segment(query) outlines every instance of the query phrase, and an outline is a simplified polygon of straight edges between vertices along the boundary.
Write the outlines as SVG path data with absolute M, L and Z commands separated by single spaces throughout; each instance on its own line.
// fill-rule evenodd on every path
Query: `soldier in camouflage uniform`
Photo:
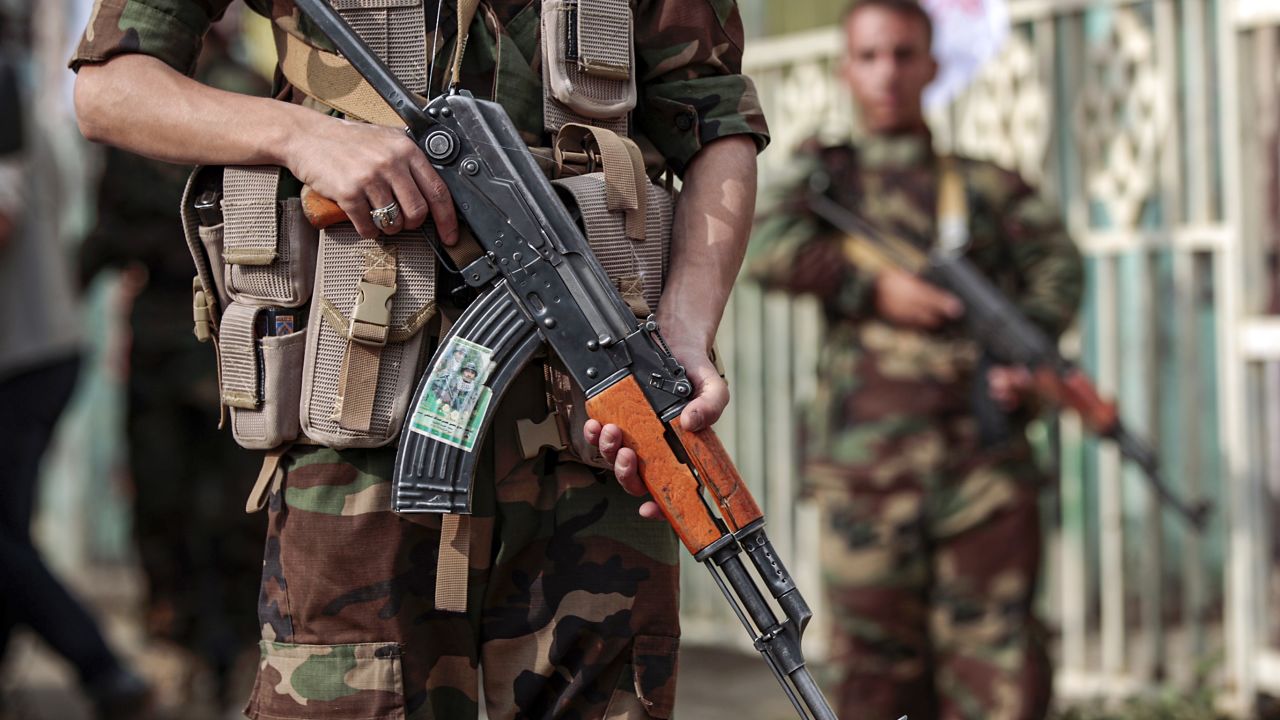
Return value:
M 829 326 L 820 361 L 820 385 L 805 422 L 806 479 L 823 512 L 822 566 L 837 630 L 833 652 L 842 677 L 835 698 L 842 718 L 1042 718 L 1047 710 L 1051 677 L 1041 631 L 1032 608 L 1041 556 L 1038 494 L 1042 481 L 1023 430 L 1032 413 L 1019 400 L 1028 380 L 1025 370 L 989 367 L 959 322 L 964 311 L 956 297 L 898 269 L 870 269 L 845 255 L 843 238 L 811 217 L 803 204 L 809 178 L 820 173 L 830 179 L 829 194 L 883 231 L 924 248 L 935 239 L 940 165 L 921 111 L 921 93 L 937 70 L 930 53 L 931 22 L 918 5 L 900 0 L 865 0 L 851 8 L 844 24 L 848 45 L 842 75 L 853 93 L 866 136 L 855 145 L 807 145 L 795 160 L 799 180 L 784 187 L 756 233 L 749 273 L 767 288 L 817 295 Z M 1044 329 L 1056 336 L 1071 322 L 1081 293 L 1082 264 L 1055 211 L 1015 174 L 984 162 L 956 159 L 969 202 L 970 259 Z M 980 423 L 975 409 L 985 403 L 1006 425 L 1003 435 Z
M 644 519 L 654 508 L 641 499 L 634 454 L 619 445 L 617 428 L 592 426 L 592 437 L 615 464 L 618 480 L 547 452 L 527 462 L 516 453 L 514 420 L 547 414 L 542 373 L 529 370 L 499 409 L 484 447 L 470 527 L 468 613 L 450 613 L 433 607 L 441 518 L 400 518 L 389 510 L 393 450 L 292 449 L 286 458 L 287 477 L 269 496 L 269 526 L 259 609 L 264 639 L 259 678 L 247 710 L 250 718 L 465 718 L 477 715 L 482 688 L 489 717 L 670 718 L 679 638 L 677 544 L 669 526 Z M 419 150 L 397 129 L 341 121 L 298 105 L 315 105 L 282 83 L 277 102 L 216 93 L 187 79 L 202 35 L 230 0 L 127 0 L 99 4 L 72 65 L 80 71 L 76 103 L 87 136 L 182 163 L 279 165 L 343 207 L 363 237 L 377 236 L 369 211 L 398 200 L 406 229 L 432 220 L 445 244 L 457 242 L 457 218 L 446 190 Z M 706 356 L 743 252 L 754 201 L 755 153 L 768 137 L 751 82 L 740 73 L 743 26 L 733 1 L 641 0 L 633 4 L 639 104 L 631 121 L 654 174 L 670 168 L 686 181 L 675 221 L 671 268 L 658 316 L 698 392 L 681 421 L 695 430 L 715 421 L 727 402 L 727 389 Z M 465 47 L 462 87 L 503 104 L 528 143 L 545 146 L 538 41 L 540 2 L 491 0 L 482 4 Z M 427 45 L 438 49 L 431 88 L 440 91 L 455 39 L 455 5 L 426 3 Z M 326 46 L 288 0 L 249 0 L 250 7 L 315 45 Z

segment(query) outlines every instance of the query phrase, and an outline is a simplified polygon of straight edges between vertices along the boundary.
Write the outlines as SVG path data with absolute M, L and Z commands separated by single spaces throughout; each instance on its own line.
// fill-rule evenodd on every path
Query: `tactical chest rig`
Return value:
M 431 349 L 431 337 L 449 327 L 436 311 L 437 264 L 429 227 L 380 238 L 361 238 L 346 220 L 317 231 L 304 217 L 304 201 L 288 186 L 289 174 L 276 167 L 200 168 L 193 176 L 182 205 L 188 240 L 198 271 L 194 285 L 196 335 L 213 342 L 219 357 L 221 395 L 237 443 L 270 452 L 251 505 L 259 505 L 283 450 L 296 441 L 338 448 L 379 447 L 396 440 L 408 412 L 413 386 Z M 540 13 L 544 123 L 550 145 L 532 150 L 582 224 L 593 250 L 635 314 L 644 318 L 656 307 L 668 263 L 672 216 L 672 193 L 649 180 L 639 146 L 627 137 L 629 113 L 636 107 L 632 14 L 628 0 L 545 0 Z M 342 56 L 308 44 L 286 18 L 275 27 L 280 66 L 285 78 L 318 109 L 331 108 L 354 120 L 399 127 L 404 123 Z M 330 0 L 331 4 L 409 90 L 425 94 L 438 33 L 427 33 L 425 0 Z M 522 452 L 531 458 L 547 445 L 588 462 L 600 462 L 594 450 L 582 442 L 580 428 L 585 418 L 581 394 L 563 371 L 550 361 L 545 365 L 549 410 L 546 422 L 519 421 Z M 479 0 L 459 0 L 456 45 L 448 72 L 456 78 Z M 448 264 L 464 268 L 480 251 L 465 235 Z M 280 333 L 280 316 L 291 318 Z M 502 32 L 491 16 L 492 32 Z

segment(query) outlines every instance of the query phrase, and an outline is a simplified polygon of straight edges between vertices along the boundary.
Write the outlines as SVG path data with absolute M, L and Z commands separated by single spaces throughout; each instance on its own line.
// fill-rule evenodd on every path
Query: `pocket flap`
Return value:
M 246 713 L 252 718 L 326 720 L 403 720 L 405 716 L 400 646 L 393 643 L 373 643 L 330 645 L 302 645 L 262 641 L 258 678 Z
M 255 324 L 260 308 L 234 302 L 226 309 L 221 322 L 219 340 L 221 398 L 227 407 L 251 410 L 257 409 L 261 403 L 260 392 L 261 388 L 260 365 L 255 335 Z
M 588 75 L 629 82 L 632 76 L 632 63 L 631 50 L 633 41 L 631 9 L 628 0 L 594 0 L 578 4 L 576 34 L 570 36 L 577 42 L 576 54 L 579 65 Z
M 665 720 L 671 717 L 675 703 L 679 642 L 677 637 L 649 635 L 638 635 L 635 639 L 633 649 L 633 669 L 636 694 L 650 716 Z
M 280 173 L 279 166 L 229 166 L 224 169 L 222 208 L 224 218 L 223 257 L 226 263 L 234 265 L 268 265 L 275 261 L 277 254 L 279 219 L 277 196 Z

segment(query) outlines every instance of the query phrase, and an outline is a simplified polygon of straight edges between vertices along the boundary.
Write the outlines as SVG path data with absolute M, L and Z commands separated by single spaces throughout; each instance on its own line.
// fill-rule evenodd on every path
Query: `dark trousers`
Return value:
M 74 356 L 37 368 L 0 382 L 0 558 L 0 656 L 4 651 L 13 628 L 21 624 L 29 627 L 77 668 L 82 680 L 89 681 L 119 666 L 105 642 L 94 620 L 51 573 L 33 546 L 30 533 L 39 467 L 57 421 L 67 403 L 75 383 L 79 362 Z

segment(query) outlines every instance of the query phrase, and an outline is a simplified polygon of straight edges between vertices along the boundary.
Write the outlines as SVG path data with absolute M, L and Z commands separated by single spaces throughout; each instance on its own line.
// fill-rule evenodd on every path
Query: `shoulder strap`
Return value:
M 281 71 L 290 84 L 305 94 L 341 112 L 351 118 L 380 125 L 393 126 L 403 125 L 403 121 L 347 60 L 336 53 L 326 51 L 315 47 L 277 25 L 273 27 Z

